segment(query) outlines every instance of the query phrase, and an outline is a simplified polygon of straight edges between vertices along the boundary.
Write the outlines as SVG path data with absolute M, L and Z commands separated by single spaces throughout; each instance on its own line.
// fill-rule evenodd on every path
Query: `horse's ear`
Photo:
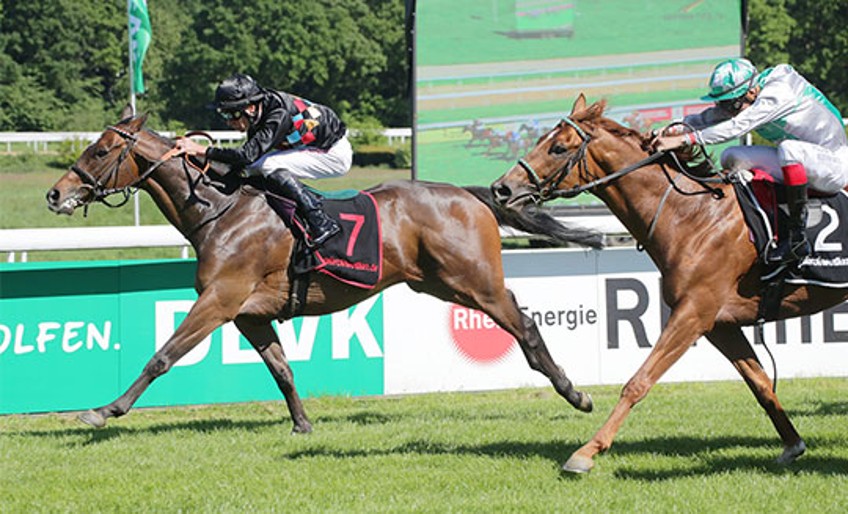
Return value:
M 140 132 L 145 123 L 148 117 L 148 113 L 143 114 L 143 115 L 136 117 L 129 121 L 127 127 L 133 132 Z
M 127 119 L 133 116 L 134 115 L 134 111 L 131 105 L 130 104 L 126 104 L 126 105 L 123 109 L 120 115 L 120 119 L 122 120 Z
M 584 110 L 586 106 L 586 100 L 585 95 L 581 92 L 578 97 L 575 101 L 572 108 L 571 115 L 573 115 L 578 112 Z

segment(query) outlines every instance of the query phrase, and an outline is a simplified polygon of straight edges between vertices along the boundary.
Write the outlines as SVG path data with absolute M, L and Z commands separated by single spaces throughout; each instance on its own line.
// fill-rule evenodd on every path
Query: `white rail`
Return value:
M 172 225 L 143 225 L 138 226 L 8 229 L 0 230 L 0 253 L 7 253 L 7 262 L 15 262 L 17 258 L 22 262 L 27 262 L 29 251 L 44 251 L 130 248 L 182 247 L 182 258 L 188 258 L 190 244 Z M 598 216 L 563 216 L 556 219 L 562 223 L 596 230 L 607 235 L 623 234 L 627 231 L 613 215 L 600 215 Z M 501 232 L 502 237 L 521 237 L 525 234 L 513 229 L 503 228 Z
M 5 143 L 7 152 L 11 153 L 13 144 L 25 143 L 35 151 L 46 151 L 48 143 L 60 143 L 66 141 L 84 141 L 89 143 L 97 140 L 102 132 L 0 132 L 0 144 Z M 403 143 L 412 135 L 412 128 L 386 128 L 381 130 L 382 135 L 388 139 L 389 144 L 393 144 L 397 140 Z M 246 134 L 237 131 L 211 131 L 207 132 L 218 143 L 230 143 L 242 140 Z M 177 136 L 177 132 L 171 131 L 158 132 L 163 136 L 172 138 Z
M 0 252 L 8 253 L 7 262 L 15 262 L 17 252 L 22 263 L 28 260 L 27 252 L 34 251 L 75 250 L 98 249 L 168 247 L 182 247 L 181 257 L 188 258 L 190 244 L 172 225 L 157 225 L 145 226 L 132 226 L 16 229 L 0 230 Z

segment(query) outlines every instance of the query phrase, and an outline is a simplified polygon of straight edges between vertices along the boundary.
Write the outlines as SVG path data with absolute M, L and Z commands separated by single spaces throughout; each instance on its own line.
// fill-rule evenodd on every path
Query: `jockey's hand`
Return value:
M 185 137 L 177 138 L 175 147 L 190 156 L 204 156 L 206 151 L 206 147 L 190 139 Z
M 642 148 L 647 150 L 649 149 L 653 151 L 653 147 L 659 137 L 660 131 L 656 129 L 651 130 L 641 134 L 642 140 L 647 141 Z
M 682 135 L 662 136 L 656 137 L 651 143 L 651 148 L 656 152 L 664 152 L 673 150 L 687 146 L 689 146 L 690 140 L 687 134 Z

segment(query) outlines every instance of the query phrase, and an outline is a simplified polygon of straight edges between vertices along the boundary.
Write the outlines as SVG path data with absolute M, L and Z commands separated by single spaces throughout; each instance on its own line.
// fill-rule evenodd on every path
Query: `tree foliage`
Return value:
M 224 128 L 219 119 L 202 107 L 212 98 L 216 83 L 233 72 L 248 72 L 265 86 L 289 91 L 334 107 L 344 119 L 368 125 L 409 126 L 411 122 L 404 14 L 406 2 L 398 0 L 254 0 L 245 3 L 228 0 L 147 0 L 154 36 L 143 67 L 147 93 L 138 99 L 138 110 L 148 112 L 154 125 L 163 128 L 203 127 Z M 115 119 L 128 98 L 126 1 L 113 0 L 0 0 L 0 131 L 47 130 L 98 130 Z M 848 3 L 843 0 L 751 0 L 747 54 L 761 68 L 788 61 L 824 92 L 844 113 L 848 113 L 848 92 L 844 87 L 848 73 L 848 34 L 841 26 L 848 17 Z
M 117 80 L 124 68 L 120 46 L 126 29 L 122 11 L 115 3 L 71 0 L 54 0 L 49 2 L 8 1 L 4 3 L 0 34 L 0 113 L 0 130 L 56 130 L 71 126 L 102 124 L 105 102 L 111 101 L 117 93 Z
M 848 92 L 845 88 L 848 72 L 844 63 L 848 60 L 848 34 L 843 26 L 848 18 L 848 3 L 843 0 L 817 0 L 813 2 L 805 0 L 750 0 L 750 27 L 745 52 L 760 69 L 782 63 L 789 63 L 827 96 L 844 115 L 848 116 Z
M 139 111 L 150 112 L 152 121 L 160 126 L 222 127 L 219 120 L 202 107 L 213 97 L 215 84 L 233 72 L 247 72 L 267 87 L 286 90 L 334 107 L 345 119 L 373 118 L 388 126 L 409 126 L 411 116 L 405 100 L 407 75 L 404 50 L 404 3 L 375 0 L 316 0 L 307 4 L 291 0 L 255 0 L 247 3 L 228 0 L 148 0 L 148 6 L 154 35 L 143 66 L 147 93 L 137 99 Z M 126 2 L 94 0 L 5 0 L 0 7 L 0 130 L 97 130 L 113 120 L 128 99 Z
M 844 115 L 848 115 L 848 92 L 845 87 L 848 82 L 848 69 L 845 64 L 848 59 L 848 33 L 845 29 L 845 24 L 848 19 L 848 3 L 844 0 L 818 0 L 814 2 L 795 0 L 789 0 L 787 10 L 796 23 L 788 44 L 789 60 L 794 66 L 817 86 L 840 110 Z

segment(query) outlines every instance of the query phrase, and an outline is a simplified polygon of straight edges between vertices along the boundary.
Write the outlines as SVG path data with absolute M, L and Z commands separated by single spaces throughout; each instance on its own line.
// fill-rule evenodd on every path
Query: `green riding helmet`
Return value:
M 758 74 L 756 68 L 749 60 L 742 58 L 734 58 L 722 62 L 717 65 L 709 80 L 710 92 L 700 99 L 704 101 L 716 102 L 738 98 L 743 95 L 749 90 Z

